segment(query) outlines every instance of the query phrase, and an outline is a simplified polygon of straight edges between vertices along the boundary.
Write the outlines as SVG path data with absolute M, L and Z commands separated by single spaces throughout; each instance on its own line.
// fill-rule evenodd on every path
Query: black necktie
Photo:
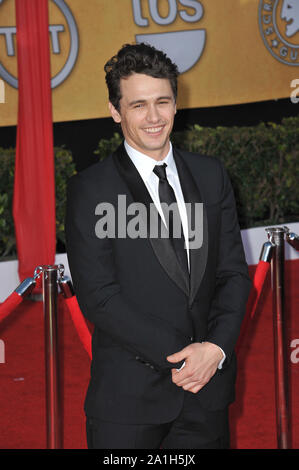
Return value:
M 189 275 L 188 265 L 187 254 L 186 250 L 184 246 L 185 240 L 177 203 L 174 191 L 167 179 L 166 172 L 166 165 L 165 163 L 161 165 L 156 165 L 153 170 L 155 174 L 159 177 L 159 197 L 161 203 L 165 203 L 169 206 L 170 204 L 175 203 L 171 208 L 168 212 L 162 207 L 166 222 L 169 220 L 168 228 L 169 234 L 170 239 L 173 244 L 177 257 L 185 272 Z M 177 227 L 180 229 L 180 237 L 175 236 L 174 229 L 174 219 L 175 217 Z M 174 210 L 171 209 L 174 207 Z

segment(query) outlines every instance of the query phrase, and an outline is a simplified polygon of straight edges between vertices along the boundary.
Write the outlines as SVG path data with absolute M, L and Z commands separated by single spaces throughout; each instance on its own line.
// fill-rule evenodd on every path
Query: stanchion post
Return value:
M 281 227 L 276 227 L 267 229 L 269 239 L 274 243 L 273 253 L 271 261 L 271 280 L 273 304 L 273 320 L 274 344 L 275 380 L 276 413 L 277 427 L 277 444 L 279 449 L 289 449 L 289 408 L 288 385 L 288 369 L 286 344 L 286 329 L 284 301 L 285 296 L 284 287 L 284 241 L 285 229 Z
M 291 233 L 287 227 L 285 227 L 286 233 L 286 240 L 289 244 L 291 246 L 296 250 L 299 251 L 299 237 L 296 233 L 292 232 Z
M 45 336 L 45 362 L 46 414 L 47 436 L 47 449 L 60 449 L 62 446 L 61 411 L 59 391 L 59 368 L 58 345 L 57 322 L 57 296 L 58 292 L 57 277 L 59 266 L 49 266 L 42 266 L 44 316 Z

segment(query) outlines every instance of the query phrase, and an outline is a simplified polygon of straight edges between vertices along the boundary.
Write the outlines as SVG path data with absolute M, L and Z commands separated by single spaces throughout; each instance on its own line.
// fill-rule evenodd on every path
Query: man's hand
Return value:
M 182 386 L 184 390 L 187 390 L 193 393 L 197 393 L 211 378 L 215 373 L 220 362 L 223 357 L 222 351 L 217 345 L 207 342 L 202 343 L 193 343 L 184 348 L 180 351 L 167 357 L 167 361 L 175 363 L 185 359 L 186 365 L 179 371 L 173 369 L 171 370 L 172 374 L 172 380 L 177 386 Z

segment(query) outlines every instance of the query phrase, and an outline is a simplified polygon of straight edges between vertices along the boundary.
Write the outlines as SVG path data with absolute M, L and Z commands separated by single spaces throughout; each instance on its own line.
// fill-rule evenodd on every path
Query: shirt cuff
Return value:
M 218 365 L 218 369 L 222 369 L 223 362 L 225 361 L 226 357 L 226 355 L 220 346 L 217 345 L 221 351 L 223 355 L 223 357 L 219 363 Z

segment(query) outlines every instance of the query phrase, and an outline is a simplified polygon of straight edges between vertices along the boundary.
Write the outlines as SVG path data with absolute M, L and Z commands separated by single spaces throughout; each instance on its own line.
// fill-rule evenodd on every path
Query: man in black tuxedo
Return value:
M 218 159 L 174 149 L 169 139 L 176 111 L 178 69 L 164 53 L 144 44 L 124 46 L 105 66 L 110 112 L 115 122 L 120 123 L 125 140 L 115 153 L 71 178 L 68 188 L 66 224 L 67 253 L 75 291 L 82 312 L 93 324 L 91 377 L 85 403 L 88 448 L 170 448 L 229 448 L 228 406 L 234 399 L 236 360 L 234 349 L 239 333 L 251 284 L 243 251 L 232 188 L 224 167 Z

